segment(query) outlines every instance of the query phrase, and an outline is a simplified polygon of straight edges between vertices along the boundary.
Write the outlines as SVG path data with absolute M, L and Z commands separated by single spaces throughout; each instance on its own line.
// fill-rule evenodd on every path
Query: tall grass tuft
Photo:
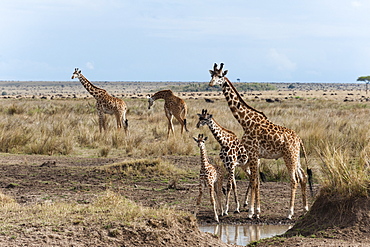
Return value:
M 370 167 L 364 164 L 360 159 L 356 158 L 355 159 L 351 156 L 349 151 L 344 147 L 337 147 L 333 144 L 329 143 L 324 143 L 322 148 L 317 150 L 322 162 L 320 163 L 321 175 L 322 193 L 327 193 L 331 195 L 336 194 L 344 198 L 348 198 L 362 196 L 368 196 L 370 187 Z

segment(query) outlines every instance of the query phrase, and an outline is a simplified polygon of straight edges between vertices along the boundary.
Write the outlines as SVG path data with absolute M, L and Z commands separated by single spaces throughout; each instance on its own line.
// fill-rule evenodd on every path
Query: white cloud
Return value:
M 352 1 L 351 4 L 352 6 L 357 8 L 362 7 L 362 3 L 359 1 Z
M 289 59 L 287 55 L 284 54 L 277 51 L 277 50 L 273 48 L 271 49 L 270 50 L 268 56 L 270 60 L 278 70 L 283 71 L 294 71 L 296 68 L 296 64 Z
M 87 68 L 91 70 L 95 69 L 94 68 L 94 66 L 93 62 L 87 62 L 86 65 Z

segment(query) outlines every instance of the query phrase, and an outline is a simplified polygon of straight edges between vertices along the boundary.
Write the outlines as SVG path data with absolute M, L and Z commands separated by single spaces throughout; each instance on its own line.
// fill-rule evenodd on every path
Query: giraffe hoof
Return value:
M 240 211 L 239 210 L 235 210 L 234 213 L 235 214 L 240 214 Z

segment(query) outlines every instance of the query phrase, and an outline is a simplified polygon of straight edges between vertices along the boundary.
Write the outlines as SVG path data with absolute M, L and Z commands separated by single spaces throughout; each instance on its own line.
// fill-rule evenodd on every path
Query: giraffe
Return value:
M 117 128 L 121 129 L 123 124 L 126 133 L 128 129 L 128 121 L 126 118 L 126 113 L 127 107 L 125 102 L 121 99 L 112 96 L 108 94 L 106 90 L 99 88 L 91 83 L 81 72 L 82 71 L 77 68 L 73 71 L 72 79 L 78 78 L 81 83 L 85 88 L 96 100 L 96 106 L 99 118 L 99 129 L 101 133 L 103 128 L 105 131 L 106 127 L 105 114 L 115 115 L 117 123 Z
M 219 154 L 220 158 L 223 162 L 226 169 L 228 173 L 227 190 L 226 197 L 226 202 L 223 214 L 226 215 L 228 214 L 229 202 L 229 198 L 232 190 L 234 194 L 235 204 L 236 202 L 236 208 L 235 213 L 240 213 L 240 209 L 235 178 L 235 170 L 236 166 L 240 165 L 246 174 L 251 174 L 247 165 L 248 157 L 244 145 L 242 145 L 236 135 L 231 131 L 223 127 L 215 121 L 212 115 L 206 112 L 208 110 L 203 109 L 201 114 L 197 114 L 199 118 L 199 120 L 196 126 L 198 128 L 207 124 L 213 135 L 220 145 L 221 149 Z
M 200 179 L 199 188 L 199 194 L 196 203 L 196 207 L 194 213 L 195 217 L 198 212 L 198 207 L 200 205 L 204 187 L 208 187 L 210 192 L 210 199 L 213 207 L 214 213 L 214 218 L 217 223 L 219 223 L 219 220 L 217 212 L 217 206 L 220 208 L 221 212 L 223 211 L 222 206 L 222 190 L 223 176 L 221 168 L 219 166 L 215 166 L 209 163 L 206 151 L 205 144 L 207 137 L 203 137 L 203 134 L 199 134 L 198 138 L 192 137 L 197 143 L 200 149 L 201 159 Z
M 242 98 L 231 82 L 226 76 L 227 70 L 223 71 L 223 62 L 218 70 L 215 62 L 213 70 L 210 70 L 211 78 L 209 86 L 221 85 L 223 93 L 233 115 L 245 130 L 241 141 L 247 150 L 248 158 L 248 163 L 251 173 L 250 179 L 251 187 L 251 196 L 248 217 L 253 218 L 256 209 L 256 217 L 259 218 L 260 208 L 260 195 L 258 177 L 258 173 L 260 162 L 260 158 L 271 159 L 277 159 L 282 157 L 288 170 L 290 177 L 291 188 L 289 209 L 287 218 L 291 220 L 294 213 L 294 205 L 296 190 L 299 182 L 301 186 L 302 197 L 304 209 L 307 213 L 308 209 L 306 191 L 307 177 L 301 167 L 300 160 L 300 148 L 302 145 L 303 154 L 306 157 L 302 141 L 296 133 L 292 130 L 275 124 L 268 120 L 264 113 L 256 110 L 247 104 Z
M 150 109 L 152 105 L 153 105 L 155 100 L 159 99 L 163 99 L 165 100 L 164 107 L 165 113 L 168 120 L 168 127 L 167 138 L 169 137 L 170 133 L 170 132 L 174 133 L 173 124 L 172 122 L 173 116 L 176 118 L 181 125 L 181 135 L 183 132 L 184 127 L 187 132 L 188 132 L 188 130 L 186 124 L 187 106 L 184 100 L 174 95 L 172 91 L 170 90 L 162 90 L 157 92 L 153 95 L 152 96 L 148 95 L 148 102 L 149 104 L 148 109 Z

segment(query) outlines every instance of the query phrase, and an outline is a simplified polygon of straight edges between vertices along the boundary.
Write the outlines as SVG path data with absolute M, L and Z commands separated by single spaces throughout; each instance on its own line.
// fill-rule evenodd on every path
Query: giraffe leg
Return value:
M 256 218 L 259 219 L 260 209 L 260 178 L 259 174 L 260 160 L 259 158 L 257 161 L 257 167 L 256 171 L 257 169 L 256 180 L 256 207 L 255 205 L 256 209 Z
M 230 170 L 229 172 L 226 190 L 227 191 L 226 194 L 226 200 L 225 207 L 223 215 L 228 215 L 229 204 L 229 200 L 231 192 L 232 186 L 232 179 L 231 175 L 232 177 Z
M 228 161 L 227 151 L 225 148 L 221 148 L 220 153 L 220 157 L 224 164 L 228 172 L 228 177 L 226 191 L 226 199 L 224 211 L 221 213 L 224 215 L 228 215 L 229 203 L 231 189 L 233 189 L 232 183 L 232 179 L 234 175 L 231 165 L 229 159 Z
M 101 133 L 103 131 L 101 130 L 106 130 L 105 116 L 103 111 L 98 109 L 99 125 L 99 129 Z
M 307 194 L 306 190 L 307 184 L 307 177 L 304 172 L 302 168 L 300 167 L 298 170 L 298 175 L 301 187 L 302 196 L 303 206 L 306 213 L 308 210 Z
M 244 201 L 243 207 L 247 207 L 248 205 L 249 192 L 251 187 L 251 183 L 249 181 L 247 188 Z
M 219 179 L 217 181 L 216 185 L 217 185 L 216 189 L 217 203 L 221 213 L 223 212 L 222 197 L 222 175 L 218 175 Z
M 175 116 L 175 117 L 180 124 L 181 126 L 181 134 L 183 134 L 183 133 L 184 127 L 185 129 L 188 133 L 188 131 L 186 127 L 186 119 L 184 119 L 180 116 Z
M 260 186 L 259 175 L 257 172 L 257 181 L 256 186 L 257 184 L 256 193 L 256 210 L 255 215 L 257 219 L 259 219 L 259 215 L 261 210 L 260 209 Z
M 291 196 L 290 201 L 289 212 L 287 217 L 288 219 L 292 219 L 292 218 L 294 214 L 294 206 L 296 191 L 297 187 L 297 183 L 295 179 L 291 179 Z
M 121 114 L 118 112 L 117 112 L 114 114 L 116 119 L 117 124 L 117 128 L 120 129 L 122 128 L 122 114 Z
M 284 161 L 288 170 L 289 176 L 290 174 L 291 190 L 290 201 L 289 210 L 287 218 L 291 220 L 294 214 L 294 207 L 296 192 L 298 184 L 298 179 L 299 179 L 298 175 L 299 171 L 298 172 L 299 157 L 292 157 L 292 155 L 284 157 Z
M 173 123 L 172 124 L 173 115 L 166 111 L 166 116 L 168 120 L 168 126 L 167 139 L 169 136 L 171 131 L 172 133 L 173 134 L 174 134 Z
M 252 219 L 254 215 L 255 211 L 254 211 L 256 196 L 257 198 L 257 190 L 259 189 L 258 184 L 258 168 L 257 170 L 258 164 L 258 158 L 257 158 L 253 160 L 251 158 L 250 162 L 251 178 L 250 176 L 251 195 L 250 203 L 249 207 L 248 218 Z
M 247 187 L 244 201 L 243 206 L 243 207 L 247 207 L 248 205 L 248 195 L 251 187 L 250 178 L 251 177 L 250 170 L 248 167 L 244 166 L 242 166 L 243 171 L 244 169 L 245 174 L 247 174 L 249 178 L 249 182 Z
M 231 180 L 232 178 L 231 184 L 232 182 L 232 189 L 234 193 L 234 198 L 236 206 L 236 208 L 234 212 L 235 213 L 240 213 L 240 208 L 239 201 L 237 193 L 237 189 L 235 177 L 234 171 L 235 173 L 235 167 L 231 170 L 233 170 Z
M 236 184 L 235 177 L 233 177 L 233 182 L 232 180 L 234 194 L 234 198 L 236 206 L 236 208 L 234 212 L 235 213 L 240 213 L 240 206 L 238 197 L 237 193 L 237 189 Z
M 210 199 L 213 207 L 214 213 L 214 218 L 217 223 L 219 223 L 219 219 L 218 217 L 216 205 L 215 198 L 215 189 L 213 185 L 211 185 L 210 188 Z
M 190 131 L 187 128 L 186 112 L 186 111 L 187 110 L 183 109 L 180 114 L 178 120 L 180 122 L 182 126 L 181 133 L 183 133 L 183 128 L 185 128 L 185 131 L 188 132 Z

